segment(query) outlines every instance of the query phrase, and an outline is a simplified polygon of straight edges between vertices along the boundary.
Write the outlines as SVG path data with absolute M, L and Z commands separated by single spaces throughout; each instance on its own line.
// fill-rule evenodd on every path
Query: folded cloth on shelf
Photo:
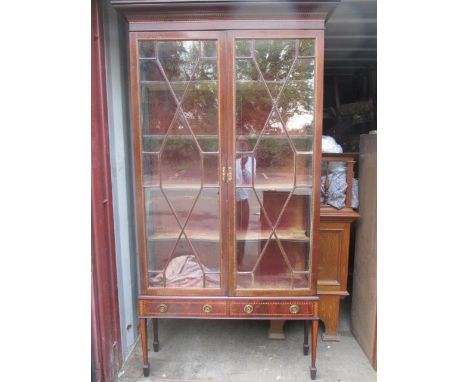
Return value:
M 185 255 L 172 258 L 166 269 L 166 287 L 180 288 L 181 287 L 196 287 L 203 288 L 203 272 L 211 272 L 212 270 L 202 264 L 200 265 L 197 261 L 195 255 Z M 220 278 L 219 274 L 213 274 L 205 274 L 205 287 L 210 288 L 219 287 L 220 283 Z M 163 275 L 162 272 L 150 278 L 150 285 L 160 286 L 163 285 Z
M 326 193 L 325 186 L 326 176 L 322 176 L 321 181 L 321 199 L 320 197 L 321 204 L 327 204 L 339 209 L 345 208 L 346 196 L 347 185 L 346 178 L 346 173 L 342 172 L 334 172 L 328 175 L 329 184 L 328 193 Z M 358 208 L 359 204 L 358 193 L 358 180 L 353 178 L 352 187 L 352 191 L 351 208 Z

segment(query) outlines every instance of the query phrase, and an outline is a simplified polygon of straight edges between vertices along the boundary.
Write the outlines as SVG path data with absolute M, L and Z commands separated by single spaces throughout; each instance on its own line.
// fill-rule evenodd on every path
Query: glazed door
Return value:
M 230 154 L 229 161 L 234 173 L 231 191 L 231 210 L 235 212 L 231 222 L 231 237 L 234 254 L 231 260 L 231 294 L 240 296 L 257 295 L 307 295 L 315 292 L 315 254 L 317 247 L 313 238 L 317 238 L 319 203 L 318 195 L 320 154 L 321 124 L 322 114 L 314 112 L 321 109 L 320 98 L 316 93 L 317 88 L 321 89 L 322 65 L 317 54 L 321 49 L 317 31 L 238 31 L 230 33 L 229 43 L 231 68 L 232 122 Z
M 226 201 L 225 188 L 221 178 L 221 168 L 225 166 L 225 130 L 223 126 L 224 108 L 222 90 L 225 86 L 225 77 L 222 73 L 225 59 L 224 32 L 133 32 L 131 36 L 132 107 L 134 142 L 139 254 L 140 263 L 141 294 L 186 295 L 226 295 L 227 285 L 226 237 L 222 234 L 226 230 L 225 207 Z

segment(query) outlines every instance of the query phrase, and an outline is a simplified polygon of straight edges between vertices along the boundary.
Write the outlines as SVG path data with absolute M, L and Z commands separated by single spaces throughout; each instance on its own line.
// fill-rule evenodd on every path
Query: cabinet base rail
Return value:
M 182 298 L 172 297 L 170 298 L 144 298 L 139 300 L 139 308 L 140 330 L 143 360 L 143 375 L 148 378 L 150 371 L 150 365 L 148 359 L 147 323 L 150 318 L 153 325 L 153 348 L 155 352 L 159 351 L 158 326 L 158 319 L 163 318 L 233 319 L 300 320 L 304 322 L 303 354 L 308 355 L 311 349 L 311 362 L 310 373 L 311 379 L 315 379 L 317 372 L 316 364 L 317 341 L 319 321 L 318 312 L 318 297 L 282 299 L 284 298 L 251 299 L 245 298 L 224 298 L 219 299 L 207 298 Z M 312 343 L 309 347 L 309 331 L 311 333 Z

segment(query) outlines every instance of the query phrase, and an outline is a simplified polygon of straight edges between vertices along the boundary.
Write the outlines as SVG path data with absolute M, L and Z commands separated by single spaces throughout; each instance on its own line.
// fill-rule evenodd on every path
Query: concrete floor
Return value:
M 160 351 L 156 353 L 152 350 L 152 325 L 149 325 L 149 345 L 150 377 L 144 378 L 142 372 L 141 346 L 139 342 L 120 373 L 119 382 L 218 382 L 262 382 L 281 381 L 285 382 L 310 381 L 309 371 L 310 357 L 302 355 L 303 325 L 301 321 L 290 321 L 285 324 L 286 340 L 271 340 L 267 338 L 270 321 L 226 320 L 206 320 L 169 319 L 160 321 L 159 333 Z M 342 304 L 342 315 L 340 323 L 341 342 L 323 342 L 319 336 L 317 359 L 317 381 L 365 382 L 376 381 L 376 373 L 350 331 L 349 324 L 349 304 Z

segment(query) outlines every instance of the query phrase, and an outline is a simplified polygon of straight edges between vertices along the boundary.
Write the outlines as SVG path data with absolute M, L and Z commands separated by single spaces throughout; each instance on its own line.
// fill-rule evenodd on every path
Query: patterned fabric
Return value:
M 320 200 L 321 204 L 327 204 L 336 208 L 341 209 L 345 207 L 346 197 L 347 184 L 346 179 L 346 173 L 342 172 L 333 172 L 328 175 L 329 185 L 328 192 L 325 192 L 325 188 L 326 176 L 322 176 L 321 181 L 321 196 Z M 352 193 L 351 208 L 358 208 L 359 204 L 358 193 L 358 180 L 353 178 L 352 187 Z

